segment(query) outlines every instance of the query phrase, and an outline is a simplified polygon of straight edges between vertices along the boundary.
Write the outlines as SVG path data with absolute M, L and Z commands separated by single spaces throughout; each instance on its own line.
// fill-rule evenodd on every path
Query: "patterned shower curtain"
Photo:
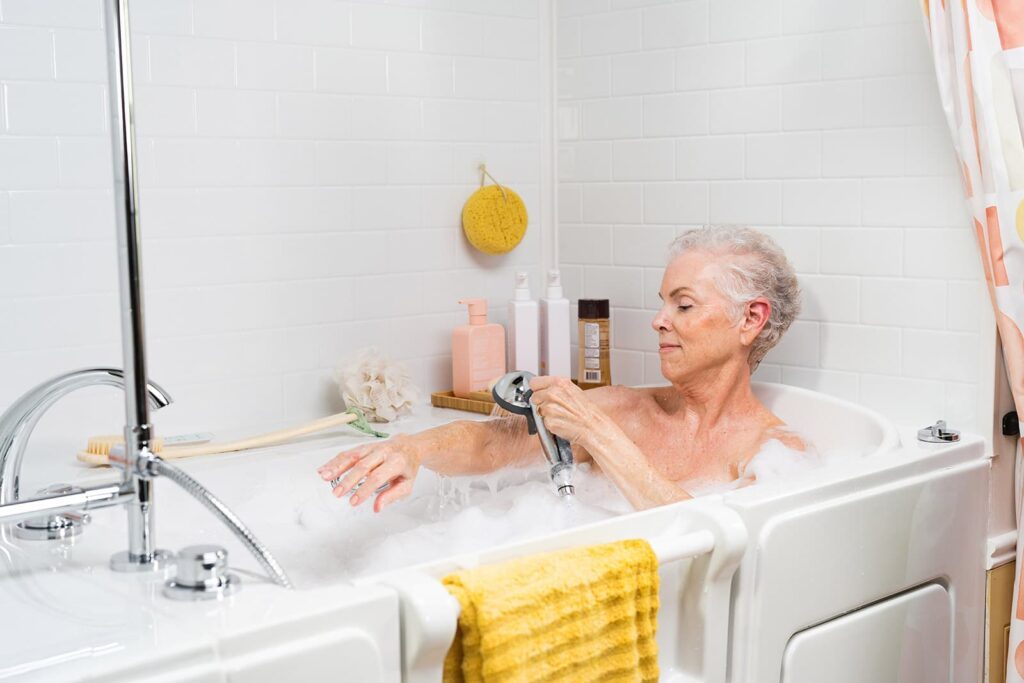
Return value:
M 941 98 L 961 168 L 963 184 L 979 245 L 990 298 L 995 312 L 1006 367 L 1018 415 L 1024 420 L 1024 273 L 1024 88 L 1024 0 L 922 0 Z M 1006 681 L 1024 683 L 1024 595 L 1022 588 L 1024 539 L 1019 516 L 1023 501 L 1018 500 L 1017 576 L 1015 580 Z M 1022 467 L 1019 454 L 1016 467 Z

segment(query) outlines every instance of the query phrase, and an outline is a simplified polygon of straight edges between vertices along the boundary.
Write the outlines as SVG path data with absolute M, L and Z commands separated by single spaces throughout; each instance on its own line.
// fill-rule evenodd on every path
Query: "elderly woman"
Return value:
M 550 430 L 571 442 L 577 462 L 593 461 L 617 486 L 636 509 L 644 509 L 690 498 L 689 490 L 719 483 L 749 483 L 746 465 L 772 438 L 800 451 L 804 445 L 756 398 L 751 387 L 751 374 L 798 314 L 800 293 L 796 277 L 782 250 L 766 235 L 746 227 L 708 226 L 683 233 L 672 243 L 659 294 L 662 304 L 651 323 L 657 339 L 662 374 L 671 385 L 655 388 L 603 387 L 582 391 L 565 377 L 538 377 L 532 381 L 533 399 Z M 458 421 L 414 435 L 396 436 L 385 442 L 361 446 L 339 454 L 318 471 L 326 481 L 346 474 L 333 493 L 342 497 L 365 477 L 365 484 L 349 499 L 353 506 L 367 501 L 385 482 L 392 485 L 375 497 L 375 511 L 409 494 L 420 466 L 448 475 L 481 473 L 542 456 L 537 439 L 527 439 L 525 420 L 517 418 L 510 429 L 509 420 Z

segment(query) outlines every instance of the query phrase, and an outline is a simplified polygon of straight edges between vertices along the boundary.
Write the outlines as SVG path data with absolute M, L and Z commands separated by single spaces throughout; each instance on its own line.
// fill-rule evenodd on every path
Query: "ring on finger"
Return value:
M 350 493 L 360 486 L 375 469 L 385 462 L 382 454 L 371 452 L 359 458 L 354 465 L 331 481 L 332 488 L 336 488 L 343 479 L 361 467 L 365 467 L 365 473 L 358 481 Z
M 367 480 L 369 475 L 366 475 L 362 477 L 348 493 L 350 496 L 360 489 Z M 345 475 L 342 475 L 329 482 L 332 489 L 336 488 L 341 482 Z M 377 488 L 374 492 L 376 494 L 388 489 L 391 485 L 390 480 Z

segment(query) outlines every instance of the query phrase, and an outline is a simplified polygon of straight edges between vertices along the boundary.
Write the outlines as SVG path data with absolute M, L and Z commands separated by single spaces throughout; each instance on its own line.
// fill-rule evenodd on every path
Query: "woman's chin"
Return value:
M 662 354 L 660 358 L 660 368 L 662 376 L 670 382 L 674 383 L 683 379 L 689 374 L 689 369 L 682 363 L 678 357 L 676 358 Z

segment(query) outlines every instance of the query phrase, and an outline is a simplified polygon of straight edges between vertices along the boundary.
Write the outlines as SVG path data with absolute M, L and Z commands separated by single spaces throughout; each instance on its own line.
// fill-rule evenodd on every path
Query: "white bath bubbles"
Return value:
M 375 514 L 370 500 L 354 508 L 347 497 L 335 498 L 329 486 L 311 471 L 291 471 L 285 479 L 262 484 L 277 489 L 275 498 L 288 502 L 271 523 L 258 529 L 262 540 L 279 556 L 297 585 L 304 587 L 391 570 L 544 535 L 631 512 L 631 506 L 614 484 L 588 463 L 578 465 L 575 476 L 576 496 L 570 499 L 558 497 L 548 477 L 546 463 L 540 462 L 527 467 L 509 468 L 487 475 L 445 477 L 422 469 L 412 495 Z M 773 439 L 750 462 L 744 475 L 771 482 L 819 465 L 820 457 L 791 450 Z M 684 488 L 696 496 L 735 488 L 738 482 L 704 485 L 693 481 Z M 257 494 L 237 507 L 241 518 L 266 518 L 265 510 L 245 509 L 266 497 Z
M 282 493 L 282 499 L 295 502 L 289 519 L 283 515 L 274 529 L 263 530 L 265 542 L 289 560 L 289 570 L 300 586 L 400 568 L 453 555 L 475 551 L 611 517 L 631 511 L 627 501 L 605 477 L 591 472 L 585 463 L 577 469 L 577 500 L 569 502 L 557 496 L 543 466 L 509 469 L 487 475 L 464 477 L 443 477 L 426 470 L 420 473 L 412 496 L 374 514 L 371 501 L 353 508 L 346 498 L 336 499 L 322 481 L 313 481 L 316 487 L 310 488 L 310 473 L 297 473 L 283 484 L 292 490 Z M 319 548 L 316 553 L 302 552 L 313 543 Z
M 824 464 L 824 460 L 814 447 L 809 445 L 805 452 L 800 452 L 788 447 L 777 439 L 770 439 L 763 445 L 761 449 L 740 471 L 740 479 L 753 479 L 759 482 L 775 481 L 795 473 L 818 467 Z

